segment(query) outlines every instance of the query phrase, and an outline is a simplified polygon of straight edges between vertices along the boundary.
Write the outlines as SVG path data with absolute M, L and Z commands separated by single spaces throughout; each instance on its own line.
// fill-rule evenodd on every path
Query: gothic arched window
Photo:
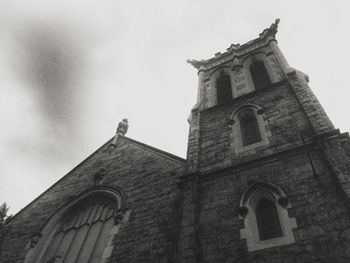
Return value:
M 218 105 L 223 104 L 232 100 L 232 95 L 231 80 L 229 75 L 224 74 L 217 79 L 216 83 L 217 99 L 217 103 Z
M 270 85 L 271 85 L 271 83 L 270 79 L 263 62 L 261 61 L 254 61 L 250 66 L 250 71 L 254 86 L 256 90 L 264 88 Z
M 261 249 L 289 244 L 295 242 L 293 231 L 297 226 L 295 218 L 289 217 L 288 209 L 291 208 L 291 204 L 282 189 L 273 184 L 261 182 L 255 182 L 249 186 L 247 190 L 243 194 L 240 201 L 239 213 L 240 219 L 244 219 L 244 226 L 240 231 L 241 239 L 246 239 L 248 247 L 248 251 L 253 251 Z
M 256 218 L 259 231 L 260 240 L 265 240 L 282 236 L 282 232 L 278 214 L 277 209 L 274 203 L 266 198 L 262 198 L 258 203 L 256 209 Z
M 240 126 L 243 146 L 249 145 L 257 142 L 261 141 L 261 138 L 258 123 L 256 118 L 253 112 L 249 111 L 250 112 L 244 112 L 241 117 L 240 120 Z
M 96 191 L 92 193 L 62 210 L 52 217 L 43 229 L 42 237 L 38 244 L 27 254 L 26 262 L 41 263 L 49 263 L 53 262 L 70 263 L 101 262 L 102 258 L 109 256 L 104 255 L 105 249 L 109 246 L 108 242 L 116 232 L 111 229 L 120 222 L 116 218 L 116 214 L 120 213 L 120 199 L 105 193 Z

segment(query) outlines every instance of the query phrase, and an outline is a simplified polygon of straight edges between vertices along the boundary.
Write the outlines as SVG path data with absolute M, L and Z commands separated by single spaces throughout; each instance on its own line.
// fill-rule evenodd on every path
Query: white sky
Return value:
M 10 212 L 15 213 L 22 208 L 69 171 L 114 135 L 117 123 L 126 116 L 130 124 L 127 136 L 183 157 L 186 153 L 188 125 L 186 120 L 195 101 L 197 88 L 197 71 L 185 62 L 188 58 L 203 59 L 212 57 L 216 52 L 223 51 L 233 43 L 244 43 L 255 38 L 277 18 L 281 19 L 277 37 L 280 46 L 291 66 L 309 74 L 311 87 L 337 128 L 344 132 L 350 130 L 348 119 L 349 108 L 348 73 L 350 57 L 347 49 L 350 45 L 349 29 L 350 21 L 348 0 L 326 1 L 322 0 L 294 1 L 270 0 L 266 1 L 206 0 L 150 0 L 146 1 L 88 0 L 55 1 L 41 0 L 22 1 L 18 0 L 0 0 L 0 119 L 2 124 L 0 131 L 0 203 L 6 201 L 11 208 Z

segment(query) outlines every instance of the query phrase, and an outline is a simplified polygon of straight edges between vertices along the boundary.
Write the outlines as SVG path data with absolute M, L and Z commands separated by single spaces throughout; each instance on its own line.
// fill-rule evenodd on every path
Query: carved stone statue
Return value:
M 125 135 L 127 131 L 129 126 L 128 124 L 128 120 L 126 118 L 121 120 L 123 121 L 121 122 L 119 122 L 117 129 L 117 131 L 116 132 L 123 135 L 123 136 Z
M 117 145 L 119 136 L 124 136 L 127 132 L 129 125 L 128 126 L 128 121 L 125 117 L 121 122 L 119 122 L 116 132 L 116 134 L 113 139 L 108 148 L 108 149 L 109 155 Z

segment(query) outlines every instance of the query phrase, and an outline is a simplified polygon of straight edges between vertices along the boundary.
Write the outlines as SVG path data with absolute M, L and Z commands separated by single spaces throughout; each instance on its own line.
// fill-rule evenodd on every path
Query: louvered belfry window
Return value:
M 114 215 L 118 205 L 113 201 L 105 197 L 101 198 L 95 196 L 81 202 L 77 205 L 72 207 L 61 219 L 51 231 L 50 240 L 47 240 L 48 244 L 46 247 L 43 255 L 38 263 L 51 263 L 55 262 L 68 263 L 87 263 L 100 262 L 105 248 L 110 235 L 110 231 L 114 224 Z
M 256 61 L 251 64 L 250 69 L 251 76 L 254 84 L 255 90 L 258 90 L 266 87 L 270 85 L 271 85 L 271 83 L 270 79 L 263 62 L 261 61 Z
M 225 74 L 219 77 L 216 82 L 217 99 L 217 103 L 218 105 L 226 103 L 232 100 L 232 94 L 231 81 L 230 76 Z

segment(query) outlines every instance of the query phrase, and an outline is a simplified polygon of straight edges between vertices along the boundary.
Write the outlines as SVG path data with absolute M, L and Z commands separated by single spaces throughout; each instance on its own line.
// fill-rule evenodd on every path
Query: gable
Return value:
M 184 159 L 131 139 L 123 137 L 119 141 L 117 147 L 110 151 L 108 147 L 110 140 L 68 173 L 42 194 L 14 216 L 10 223 L 12 227 L 11 234 L 6 246 L 14 249 L 8 249 L 14 253 L 23 252 L 31 237 L 40 232 L 42 228 L 54 213 L 62 207 L 68 202 L 87 190 L 97 186 L 105 186 L 120 189 L 125 196 L 125 206 L 133 210 L 137 210 L 142 204 L 136 201 L 146 197 L 151 198 L 157 198 L 158 195 L 166 195 L 175 190 L 178 178 L 182 175 L 185 163 Z

